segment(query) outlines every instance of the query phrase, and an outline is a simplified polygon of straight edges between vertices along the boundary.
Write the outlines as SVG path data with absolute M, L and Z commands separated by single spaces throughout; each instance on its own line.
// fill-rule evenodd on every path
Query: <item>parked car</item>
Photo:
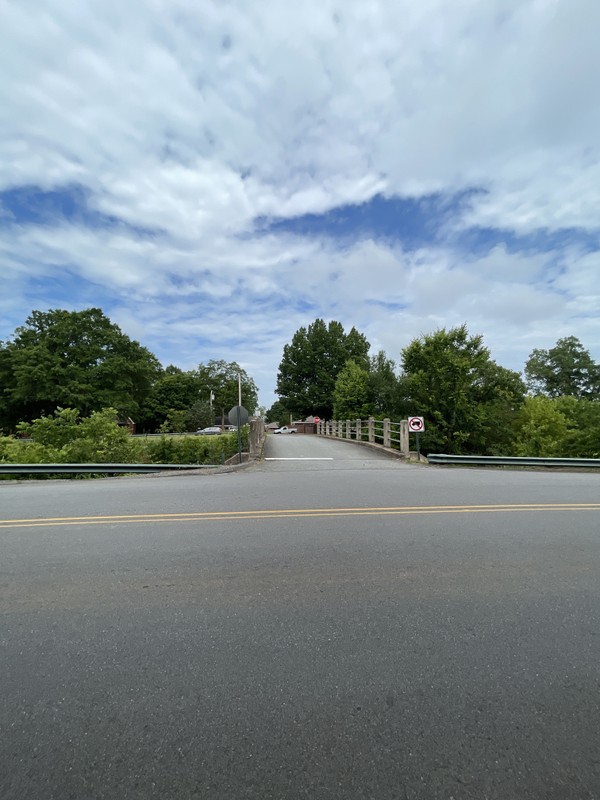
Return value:
M 297 429 L 286 426 L 283 426 L 273 431 L 274 434 L 295 434 L 297 433 Z
M 220 426 L 210 426 L 196 431 L 196 435 L 217 435 L 223 432 Z

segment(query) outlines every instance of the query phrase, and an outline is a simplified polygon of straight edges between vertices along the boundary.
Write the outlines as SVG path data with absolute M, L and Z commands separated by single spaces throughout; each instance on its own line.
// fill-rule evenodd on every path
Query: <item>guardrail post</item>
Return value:
M 386 417 L 383 421 L 383 446 L 391 449 L 391 438 L 390 419 Z
M 368 421 L 368 439 L 369 443 L 374 443 L 374 418 L 369 416 Z
M 343 422 L 340 420 L 338 420 L 337 425 L 337 432 L 338 438 L 342 438 L 343 434 Z
M 351 427 L 351 422 L 348 418 L 346 421 L 346 439 L 351 439 L 352 428 Z
M 325 424 L 325 435 L 327 435 L 327 436 L 331 435 L 331 422 L 329 421 L 328 420 Z
M 362 436 L 361 419 L 357 419 L 356 422 L 356 438 L 357 442 L 362 440 Z
M 403 455 L 407 458 L 409 457 L 409 441 L 408 420 L 401 420 L 400 425 L 400 450 Z

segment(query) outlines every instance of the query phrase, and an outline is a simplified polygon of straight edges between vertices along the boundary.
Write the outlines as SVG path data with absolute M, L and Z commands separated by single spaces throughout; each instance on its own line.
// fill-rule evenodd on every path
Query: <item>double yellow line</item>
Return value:
M 528 504 L 411 506 L 383 507 L 283 509 L 176 513 L 93 516 L 19 519 L 0 520 L 0 529 L 93 525 L 119 525 L 133 523 L 145 523 L 149 524 L 162 523 L 259 520 L 290 518 L 300 519 L 305 518 L 348 517 L 486 513 L 542 512 L 561 511 L 600 511 L 600 503 L 558 503 L 552 504 L 534 503 Z

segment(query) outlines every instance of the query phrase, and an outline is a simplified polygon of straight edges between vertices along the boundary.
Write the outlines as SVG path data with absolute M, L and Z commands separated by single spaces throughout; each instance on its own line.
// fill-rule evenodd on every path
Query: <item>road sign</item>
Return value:
M 416 433 L 420 433 L 425 430 L 424 423 L 424 418 L 422 417 L 413 416 L 408 418 L 408 427 L 410 432 Z
M 321 421 L 319 416 L 315 416 L 314 419 L 314 423 L 318 424 Z
M 235 406 L 228 412 L 228 416 L 230 424 L 237 426 L 242 426 L 247 422 L 249 414 L 247 410 L 242 406 Z

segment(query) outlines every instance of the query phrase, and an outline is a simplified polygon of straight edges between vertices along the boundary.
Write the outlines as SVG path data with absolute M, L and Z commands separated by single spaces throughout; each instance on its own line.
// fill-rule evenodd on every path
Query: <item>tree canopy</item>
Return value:
M 578 338 L 570 336 L 558 340 L 550 350 L 534 349 L 525 366 L 525 372 L 528 388 L 535 394 L 544 394 L 551 397 L 570 396 L 581 398 L 590 398 L 600 393 L 600 367 L 593 360 Z
M 223 360 L 210 360 L 205 364 L 201 363 L 196 370 L 184 371 L 172 365 L 168 366 L 157 380 L 140 413 L 140 425 L 143 430 L 166 430 L 174 432 L 195 430 L 213 424 L 238 403 L 238 375 L 241 375 L 242 393 L 242 404 L 251 414 L 255 411 L 258 399 L 256 383 L 237 362 L 227 362 Z
M 252 378 L 237 363 L 214 359 L 187 372 L 171 364 L 163 369 L 155 356 L 139 343 L 131 339 L 98 308 L 91 308 L 83 311 L 73 312 L 58 309 L 45 312 L 34 311 L 8 342 L 0 343 L 0 428 L 6 432 L 15 430 L 18 423 L 51 416 L 58 408 L 72 408 L 84 419 L 94 412 L 112 406 L 121 417 L 131 416 L 142 431 L 155 431 L 160 429 L 191 430 L 211 424 L 238 402 L 238 374 L 242 381 L 242 402 L 252 414 L 257 406 L 257 388 Z
M 402 362 L 404 373 L 402 384 L 413 414 L 426 417 L 427 423 L 423 442 L 426 450 L 450 453 L 493 452 L 504 449 L 510 439 L 510 430 L 505 423 L 523 403 L 525 388 L 518 374 L 497 365 L 490 357 L 489 351 L 483 344 L 482 335 L 469 335 L 466 324 L 449 330 L 442 329 L 414 340 L 402 351 Z
M 375 355 L 371 356 L 369 364 L 369 399 L 372 413 L 376 415 L 387 415 L 397 419 L 402 413 L 402 396 L 400 383 L 397 375 L 395 362 L 387 356 L 383 350 L 379 350 Z
M 369 372 L 352 360 L 348 360 L 337 376 L 334 392 L 334 405 L 333 414 L 336 419 L 352 419 L 368 417 L 372 412 L 372 406 L 369 401 L 370 397 Z
M 348 361 L 353 360 L 358 366 L 367 366 L 369 345 L 366 337 L 353 327 L 347 334 L 340 322 L 332 321 L 327 325 L 323 319 L 316 319 L 308 328 L 302 327 L 294 334 L 291 343 L 285 345 L 278 372 L 276 392 L 285 408 L 298 415 L 305 416 L 316 414 L 326 419 L 331 417 L 333 412 L 335 383 L 338 375 Z
M 13 428 L 18 421 L 31 419 L 52 413 L 59 407 L 73 407 L 85 416 L 96 410 L 112 406 L 121 414 L 135 416 L 160 372 L 160 364 L 151 352 L 127 336 L 96 307 L 82 311 L 72 312 L 58 309 L 45 312 L 33 311 L 23 326 L 17 328 L 13 339 L 3 345 L 0 351 L 0 377 L 2 381 L 2 392 L 0 400 L 0 423 L 2 427 Z
M 242 404 L 250 414 L 254 414 L 258 403 L 258 392 L 255 382 L 237 362 L 211 359 L 205 364 L 200 364 L 197 369 L 197 373 L 202 401 L 211 402 L 216 414 L 221 414 L 222 409 L 227 414 L 232 407 L 238 405 L 238 376 L 241 376 L 241 384 Z M 212 402 L 210 399 L 212 391 Z
M 185 430 L 196 429 L 188 418 L 190 409 L 198 402 L 200 395 L 200 384 L 198 376 L 194 371 L 184 371 L 170 364 L 157 379 L 140 411 L 137 421 L 141 430 L 153 431 L 158 429 L 173 412 L 179 412 L 186 418 L 181 427 L 176 425 L 176 429 Z M 202 419 L 196 427 L 212 424 L 209 410 L 208 419 Z

